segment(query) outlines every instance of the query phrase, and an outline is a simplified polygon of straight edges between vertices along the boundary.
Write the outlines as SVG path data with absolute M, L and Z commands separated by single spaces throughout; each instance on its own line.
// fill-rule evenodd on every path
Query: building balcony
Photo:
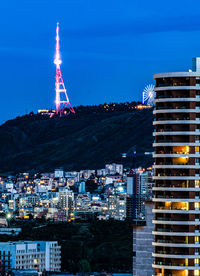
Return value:
M 182 175 L 184 176 L 169 175 L 168 176 L 163 174 L 164 175 L 154 176 L 152 177 L 154 181 L 155 180 L 199 180 L 199 175 L 197 176 L 188 176 Z
M 178 146 L 200 146 L 200 143 L 198 142 L 188 143 L 190 142 L 173 142 L 169 141 L 171 142 L 157 142 L 153 143 L 153 147 L 159 147 L 163 146 L 163 147 Z
M 173 72 L 157 73 L 153 75 L 154 79 L 165 78 L 187 78 L 192 77 L 197 78 L 195 77 L 200 77 L 200 73 L 199 72 L 195 72 L 194 71 L 190 72 Z
M 161 213 L 176 214 L 200 214 L 200 210 L 193 210 L 177 209 L 164 209 L 158 208 L 160 209 L 153 209 L 152 212 L 155 213 Z
M 163 117 L 163 120 L 159 119 L 158 119 L 154 121 L 153 120 L 153 125 L 165 125 L 169 124 L 171 125 L 178 124 L 182 124 L 184 125 L 189 124 L 187 125 L 196 124 L 200 124 L 200 120 L 196 120 L 182 119 L 180 120 L 176 119 L 172 120 L 174 119 L 169 119 L 168 121 L 167 117 L 165 120 Z
M 154 133 L 153 131 L 153 136 L 187 136 L 185 135 L 189 136 L 193 136 L 200 135 L 200 132 L 198 131 L 155 131 Z
M 155 107 L 154 107 L 153 111 L 160 110 L 166 110 L 164 109 L 173 110 L 177 110 L 186 109 L 190 109 L 189 103 L 188 105 L 184 105 L 183 107 L 183 105 L 174 107 L 172 106 L 159 106 L 159 105 Z M 158 97 L 159 99 L 159 96 Z M 162 97 L 163 99 L 163 96 Z
M 189 82 L 180 82 L 172 83 L 174 82 L 169 82 L 167 83 L 161 83 L 157 84 L 156 88 L 159 87 L 164 87 L 168 86 L 166 87 L 171 86 L 169 87 L 174 86 L 172 87 L 176 86 L 174 87 L 181 86 L 189 86 L 190 85 Z
M 186 93 L 180 95 L 179 93 L 176 95 L 171 95 L 170 93 L 170 96 L 168 92 L 167 95 L 163 95 L 163 93 L 159 94 L 161 93 L 157 93 L 157 95 L 156 99 L 160 99 L 171 98 L 189 98 L 190 97 L 188 92 L 187 94 L 187 92 L 189 91 L 185 91 Z
M 157 103 L 163 103 L 167 102 L 165 103 L 172 102 L 200 102 L 200 98 L 196 96 L 196 97 L 191 98 L 187 97 L 175 97 L 165 96 L 167 97 L 157 98 L 156 98 L 154 102 Z
M 164 238 L 166 239 L 162 239 L 162 237 L 159 237 L 156 242 L 161 243 L 169 243 L 184 244 L 188 244 L 184 241 L 186 240 L 178 241 L 177 241 L 173 236 L 174 240 L 170 239 L 170 237 L 166 237 L 169 239 Z
M 179 154 L 181 153 L 155 153 L 153 154 L 153 158 L 167 158 L 180 157 L 184 157 L 195 158 L 199 158 L 200 156 L 199 152 L 194 154 L 185 153 Z
M 153 111 L 153 114 L 159 114 L 174 113 L 172 114 L 177 113 L 200 113 L 200 109 L 191 109 L 187 108 L 177 109 L 165 108 L 167 109 L 159 109 L 159 110 L 157 109 Z
M 182 247 L 187 248 L 200 248 L 200 244 L 195 244 L 179 243 L 161 242 L 152 242 L 153 247 L 154 246 L 163 247 L 175 247 L 184 248 Z
M 179 221 L 173 220 L 175 221 L 165 220 L 152 220 L 152 223 L 155 224 L 171 225 L 200 225 L 200 221 L 187 221 L 189 220 L 183 221 Z
M 180 266 L 164 265 L 160 265 L 152 264 L 152 267 L 155 268 L 165 269 L 176 270 L 195 270 L 199 267 L 195 266 Z
M 152 253 L 153 258 L 154 257 L 161 258 L 165 258 L 180 259 L 193 259 L 197 258 L 197 255 L 188 255 L 174 254 L 168 253 L 164 251 L 160 251 L 164 253 Z
M 200 236 L 200 232 L 175 232 L 170 229 L 163 228 L 159 228 L 155 231 L 152 231 L 152 234 L 156 236 L 175 236 L 179 237 L 183 236 L 184 237 L 189 236 L 193 237 L 196 236 Z
M 178 220 L 175 218 L 169 217 L 165 217 L 163 216 L 159 217 L 160 213 L 159 213 L 155 219 L 155 220 L 160 221 L 166 221 L 166 220 L 171 222 L 175 222 Z M 184 217 L 186 216 L 179 216 L 179 221 L 184 222 L 188 222 L 189 220 L 188 216 Z
M 155 92 L 160 91 L 170 91 L 185 90 L 200 90 L 200 87 L 196 85 L 196 86 L 183 85 L 177 86 L 172 85 L 168 86 L 164 86 L 156 87 L 154 89 Z
M 156 169 L 199 169 L 199 164 L 197 165 L 192 165 L 182 164 L 178 164 L 174 165 L 172 164 L 170 165 L 153 165 L 153 168 Z
M 167 198 L 159 196 L 160 197 L 156 196 L 158 197 L 155 197 L 151 200 L 154 202 L 200 202 L 200 199 L 190 198 L 186 197 L 188 198 L 172 198 L 174 197 Z
M 182 191 L 180 192 L 185 191 L 190 192 L 188 191 L 200 192 L 200 187 L 191 188 L 183 187 L 177 187 L 179 188 L 175 187 L 170 186 L 172 187 L 164 187 L 158 186 L 160 187 L 153 187 L 152 190 L 155 191 Z

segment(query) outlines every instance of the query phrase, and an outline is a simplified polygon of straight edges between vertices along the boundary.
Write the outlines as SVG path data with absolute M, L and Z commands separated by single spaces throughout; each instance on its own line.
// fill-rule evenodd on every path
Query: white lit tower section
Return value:
M 153 75 L 156 82 L 155 90 L 156 94 L 154 114 L 155 118 L 153 124 L 155 128 L 153 135 L 155 139 L 153 145 L 155 149 L 154 154 L 155 165 L 154 166 L 155 172 L 154 181 L 155 179 L 154 194 L 154 221 L 153 219 L 154 227 L 154 250 L 153 255 L 154 259 L 153 268 L 155 269 L 154 276 L 196 276 L 200 275 L 200 198 L 200 150 L 200 72 L 191 70 L 187 72 L 163 73 Z
M 75 112 L 69 101 L 69 100 L 66 89 L 64 84 L 63 79 L 61 72 L 60 66 L 62 62 L 61 59 L 60 54 L 60 50 L 59 39 L 60 41 L 59 34 L 59 23 L 57 23 L 56 34 L 56 52 L 55 56 L 54 63 L 56 66 L 56 81 L 55 85 L 56 95 L 56 114 L 62 116 L 63 114 L 65 115 L 70 113 L 75 113 Z

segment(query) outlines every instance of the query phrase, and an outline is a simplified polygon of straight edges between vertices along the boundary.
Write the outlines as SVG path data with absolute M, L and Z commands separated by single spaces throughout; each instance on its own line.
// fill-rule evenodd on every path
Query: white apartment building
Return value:
M 41 272 L 45 270 L 48 271 L 61 271 L 61 248 L 56 241 L 18 241 L 16 242 L 0 242 L 0 253 L 1 271 L 5 273 L 9 269 L 16 269 L 20 270 L 27 269 L 36 269 Z
M 69 190 L 68 187 L 63 187 L 65 188 L 60 188 L 59 191 L 58 195 L 59 201 L 59 205 L 60 209 L 64 210 L 65 212 L 66 218 L 70 215 L 70 211 L 74 210 L 73 209 L 74 198 L 74 194 L 73 191 Z

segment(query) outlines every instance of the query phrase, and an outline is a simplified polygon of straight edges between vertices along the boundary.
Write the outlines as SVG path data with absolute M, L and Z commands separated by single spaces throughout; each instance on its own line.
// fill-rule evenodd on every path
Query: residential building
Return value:
M 152 195 L 153 181 L 153 170 L 151 169 L 143 170 L 145 169 L 138 169 L 136 172 L 136 193 L 141 195 L 145 197 L 145 199 L 152 199 Z
M 154 143 L 155 151 L 154 155 L 155 161 L 154 170 L 155 168 L 155 186 L 153 189 L 155 193 L 155 207 L 153 210 L 155 216 L 153 221 L 155 226 L 153 233 L 155 235 L 153 256 L 154 260 L 153 268 L 155 269 L 154 275 L 158 276 L 165 275 L 187 276 L 200 275 L 200 245 L 199 241 L 200 233 L 200 211 L 199 207 L 200 201 L 199 195 L 200 191 L 199 182 L 200 184 L 200 168 L 199 164 L 200 156 L 199 150 L 200 144 L 200 76 L 198 59 L 196 63 L 195 71 L 155 74 L 154 78 L 156 81 L 156 96 L 154 113 L 155 117 L 153 124 L 155 127 L 154 135 L 155 139 Z
M 59 191 L 58 195 L 59 199 L 59 206 L 63 211 L 64 209 L 65 213 L 66 219 L 70 216 L 70 212 L 73 210 L 74 200 L 74 195 L 73 191 L 72 191 L 67 187 L 63 187 L 65 188 L 60 188 Z
M 3 276 L 8 270 L 13 269 L 23 270 L 24 269 L 36 269 L 41 272 L 45 270 L 48 271 L 60 271 L 61 267 L 61 248 L 56 241 L 19 241 L 15 242 L 0 242 L 0 269 Z
M 88 193 L 86 194 L 78 194 L 75 201 L 75 210 L 78 211 L 91 211 L 91 202 L 89 194 Z
M 106 164 L 105 167 L 107 174 L 113 175 L 118 174 L 122 175 L 123 173 L 123 165 L 121 164 L 117 164 L 113 163 L 111 164 Z
M 107 201 L 108 199 L 108 214 L 110 218 L 113 218 L 117 220 L 124 220 L 126 217 L 126 195 L 121 194 L 112 194 L 114 195 L 109 195 Z

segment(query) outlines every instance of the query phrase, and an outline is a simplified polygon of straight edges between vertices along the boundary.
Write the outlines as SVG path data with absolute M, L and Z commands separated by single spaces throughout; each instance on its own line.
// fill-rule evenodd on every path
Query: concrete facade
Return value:
M 137 225 L 133 226 L 133 276 L 151 276 L 155 273 L 152 267 L 153 261 L 152 252 L 153 254 L 153 248 L 152 243 L 154 239 L 153 238 L 152 232 L 154 227 L 152 223 L 153 215 L 152 210 L 154 205 L 150 202 L 146 203 L 145 204 L 145 209 L 146 225 L 141 226 Z

